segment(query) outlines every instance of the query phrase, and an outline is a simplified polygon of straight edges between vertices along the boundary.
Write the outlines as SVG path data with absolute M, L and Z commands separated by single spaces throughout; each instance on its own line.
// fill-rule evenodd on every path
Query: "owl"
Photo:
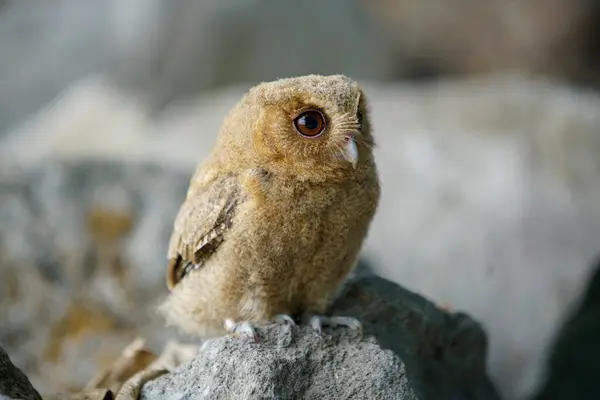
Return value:
M 256 339 L 255 324 L 270 321 L 290 323 L 303 320 L 319 331 L 323 325 L 361 327 L 358 321 L 343 316 L 329 317 L 325 315 L 339 285 L 354 267 L 379 202 L 380 186 L 373 153 L 374 141 L 371 131 L 366 97 L 356 82 L 342 75 L 309 75 L 262 83 L 251 88 L 225 118 L 211 154 L 196 168 L 185 199 L 176 217 L 168 251 L 167 285 L 170 292 L 160 309 L 169 324 L 179 326 L 184 332 L 206 337 L 231 333 L 240 333 Z

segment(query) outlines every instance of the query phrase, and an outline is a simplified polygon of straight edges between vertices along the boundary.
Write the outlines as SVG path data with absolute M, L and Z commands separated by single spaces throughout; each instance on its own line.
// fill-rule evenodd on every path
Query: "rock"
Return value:
M 259 329 L 260 343 L 252 344 L 231 336 L 209 340 L 191 363 L 184 364 L 172 372 L 146 384 L 142 392 L 142 398 L 148 400 L 156 399 L 207 398 L 223 398 L 388 399 L 482 399 L 497 400 L 499 396 L 486 374 L 487 339 L 479 324 L 462 313 L 451 314 L 438 309 L 433 303 L 387 280 L 374 276 L 361 275 L 347 282 L 341 296 L 333 306 L 333 314 L 357 317 L 363 323 L 364 336 L 345 328 L 325 329 L 322 338 L 306 326 L 294 329 L 287 325 L 272 325 Z
M 427 299 L 383 278 L 362 275 L 348 281 L 338 299 L 332 306 L 332 315 L 352 316 L 363 323 L 364 334 L 376 337 L 382 347 L 393 350 L 406 366 L 407 375 L 419 399 L 499 399 L 496 389 L 487 376 L 486 367 L 488 344 L 486 334 L 478 323 L 464 313 L 451 313 L 443 311 Z
M 212 340 L 203 347 L 191 363 L 182 365 L 173 372 L 149 382 L 144 386 L 141 399 L 147 400 L 192 398 L 199 399 L 227 398 L 234 399 L 289 399 L 293 398 L 316 399 L 416 399 L 408 383 L 403 365 L 399 358 L 390 351 L 385 351 L 373 340 L 362 340 L 345 332 L 333 332 L 322 339 L 307 326 L 293 332 L 290 327 L 281 325 L 257 330 L 262 340 L 259 344 L 250 344 L 234 337 Z
M 489 372 L 507 399 L 524 399 L 536 385 L 553 332 L 559 327 L 572 302 L 577 300 L 590 268 L 588 260 L 597 253 L 600 240 L 600 137 L 600 98 L 597 94 L 576 90 L 550 82 L 498 76 L 462 81 L 446 81 L 436 85 L 377 88 L 371 91 L 375 133 L 378 143 L 376 154 L 382 182 L 382 200 L 363 250 L 379 274 L 437 302 L 464 311 L 482 323 L 490 336 Z
M 536 394 L 531 400 L 562 400 L 575 399 L 590 400 L 598 398 L 600 391 L 600 364 L 598 356 L 600 349 L 600 257 L 596 257 L 594 271 L 582 297 L 562 326 L 555 337 L 545 370 L 545 378 Z
M 14 350 L 14 358 L 43 393 L 52 393 L 81 388 L 101 369 L 114 361 L 127 344 L 140 335 L 147 337 L 149 347 L 160 348 L 173 332 L 164 328 L 164 321 L 152 310 L 167 292 L 164 281 L 165 253 L 173 218 L 185 193 L 189 176 L 153 165 L 123 165 L 99 162 L 75 163 L 49 162 L 42 168 L 0 168 L 0 323 L 0 342 Z
M 13 399 L 18 400 L 42 400 L 41 396 L 31 384 L 26 375 L 18 368 L 13 364 L 9 356 L 4 349 L 0 346 L 0 399 L 4 399 L 9 400 Z

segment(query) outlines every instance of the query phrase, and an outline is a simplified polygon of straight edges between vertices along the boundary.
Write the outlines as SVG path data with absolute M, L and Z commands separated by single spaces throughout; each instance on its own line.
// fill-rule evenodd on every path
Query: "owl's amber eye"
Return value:
M 319 111 L 311 110 L 312 111 L 307 111 L 299 115 L 294 121 L 294 125 L 296 129 L 300 134 L 304 136 L 313 138 L 318 136 L 324 131 L 325 127 L 325 123 L 323 115 Z

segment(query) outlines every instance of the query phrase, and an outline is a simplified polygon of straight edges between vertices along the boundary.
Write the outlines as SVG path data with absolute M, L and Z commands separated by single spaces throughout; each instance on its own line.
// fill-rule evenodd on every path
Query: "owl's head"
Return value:
M 371 133 L 366 98 L 356 82 L 342 75 L 323 76 L 309 75 L 263 83 L 251 88 L 226 120 L 221 133 L 221 142 L 236 150 L 242 160 L 273 172 L 295 173 L 300 179 L 325 178 L 330 175 L 347 175 L 372 162 L 373 139 Z

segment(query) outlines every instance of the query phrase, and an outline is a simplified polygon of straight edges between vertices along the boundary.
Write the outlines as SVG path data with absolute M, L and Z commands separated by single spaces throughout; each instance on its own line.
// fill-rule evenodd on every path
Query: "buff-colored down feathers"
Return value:
M 355 82 L 341 75 L 329 76 L 310 75 L 264 83 L 252 88 L 226 117 L 211 154 L 198 168 L 193 177 L 185 200 L 176 218 L 168 252 L 169 266 L 167 281 L 172 291 L 161 308 L 169 323 L 177 325 L 186 332 L 204 336 L 224 334 L 223 320 L 259 322 L 270 320 L 277 314 L 298 315 L 304 312 L 324 314 L 336 289 L 354 266 L 379 201 L 380 188 L 372 151 L 373 144 L 365 95 Z M 314 137 L 304 136 L 298 128 L 299 115 L 314 109 L 323 116 L 324 126 L 322 133 Z M 314 131 L 318 128 L 314 118 L 299 121 Z M 353 154 L 350 141 L 356 144 Z

